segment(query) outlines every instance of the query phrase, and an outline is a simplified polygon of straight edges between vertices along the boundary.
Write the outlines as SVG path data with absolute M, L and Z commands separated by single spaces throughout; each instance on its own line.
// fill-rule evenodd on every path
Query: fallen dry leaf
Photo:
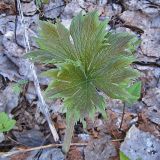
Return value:
M 0 14 L 5 13 L 11 14 L 15 14 L 16 12 L 16 10 L 14 4 L 7 4 L 4 2 L 0 2 Z
M 67 160 L 84 160 L 82 155 L 80 151 L 75 147 L 72 147 L 69 152 L 68 155 Z

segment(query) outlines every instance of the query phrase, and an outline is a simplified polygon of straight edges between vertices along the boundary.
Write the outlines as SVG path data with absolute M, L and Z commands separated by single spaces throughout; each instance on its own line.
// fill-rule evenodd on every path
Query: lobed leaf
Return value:
M 107 21 L 99 21 L 98 13 L 94 11 L 83 16 L 82 13 L 75 17 L 73 19 L 69 30 L 64 27 L 60 22 L 53 24 L 49 22 L 40 22 L 39 36 L 36 40 L 40 48 L 39 50 L 29 53 L 28 56 L 34 61 L 45 63 L 52 63 L 57 65 L 57 68 L 49 70 L 43 73 L 43 75 L 48 76 L 52 80 L 45 92 L 47 98 L 56 98 L 58 97 L 63 98 L 65 107 L 67 108 L 67 118 L 74 113 L 76 116 L 76 120 L 80 119 L 83 121 L 84 115 L 89 114 L 92 118 L 97 110 L 101 112 L 105 115 L 104 111 L 105 109 L 105 99 L 99 94 L 99 90 L 108 96 L 115 99 L 120 99 L 127 102 L 135 102 L 141 94 L 135 94 L 135 92 L 141 93 L 139 85 L 129 86 L 131 82 L 139 76 L 138 72 L 131 67 L 132 62 L 136 60 L 133 54 L 138 44 L 138 40 L 134 36 L 127 33 L 118 33 L 106 32 Z
M 9 118 L 7 114 L 4 112 L 0 112 L 0 132 L 6 132 L 12 129 L 14 126 L 16 122 L 15 120 Z

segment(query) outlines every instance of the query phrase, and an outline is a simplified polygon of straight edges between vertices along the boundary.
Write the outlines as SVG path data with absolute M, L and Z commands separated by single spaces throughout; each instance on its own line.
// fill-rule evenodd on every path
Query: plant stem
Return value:
M 65 133 L 64 142 L 62 148 L 62 150 L 66 155 L 68 151 L 69 151 L 72 138 L 74 129 L 75 121 L 75 117 L 73 113 L 69 118 L 68 122 L 67 123 L 67 128 Z
M 125 105 L 126 107 L 125 103 L 125 101 L 123 107 L 122 117 L 120 125 L 119 130 L 121 130 L 124 118 L 125 110 Z

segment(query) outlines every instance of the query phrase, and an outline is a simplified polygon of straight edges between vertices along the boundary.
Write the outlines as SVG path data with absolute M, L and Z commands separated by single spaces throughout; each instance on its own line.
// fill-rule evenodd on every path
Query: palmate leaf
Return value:
M 135 99 L 135 95 L 128 88 L 131 81 L 136 79 L 139 75 L 137 71 L 132 68 L 131 65 L 135 58 L 132 53 L 137 45 L 137 40 L 134 36 L 127 33 L 116 33 L 106 32 L 107 21 L 101 22 L 99 20 L 97 12 L 91 12 L 84 16 L 81 13 L 73 19 L 69 31 L 59 22 L 55 24 L 51 24 L 50 22 L 41 22 L 40 24 L 39 37 L 37 38 L 37 42 L 40 48 L 39 50 L 28 54 L 28 57 L 32 58 L 33 61 L 38 61 L 44 63 L 52 63 L 56 64 L 57 68 L 46 71 L 44 75 L 49 77 L 53 80 L 49 85 L 46 91 L 46 97 L 55 98 L 60 97 L 64 99 L 64 105 L 67 109 L 67 115 L 76 115 L 76 120 L 83 119 L 86 114 L 93 115 L 95 111 L 103 111 L 105 107 L 105 101 L 98 91 L 101 91 L 112 98 L 119 99 L 129 102 Z
M 97 12 L 93 12 L 89 14 L 87 15 L 89 16 L 82 16 L 82 13 L 81 13 L 76 17 L 73 20 L 71 24 L 70 30 L 71 36 L 73 40 L 76 51 L 78 53 L 78 57 L 81 62 L 82 62 L 86 72 L 88 71 L 86 70 L 90 67 L 91 63 L 97 55 L 107 44 L 108 43 L 103 43 L 104 39 L 105 39 L 106 31 L 105 32 L 107 21 L 101 22 L 99 20 Z
M 92 112 L 90 113 L 95 112 L 99 105 L 100 109 L 104 110 L 105 102 L 103 98 L 98 92 L 92 81 L 91 77 L 87 79 L 85 74 L 81 69 L 81 67 L 74 63 L 63 63 L 63 65 L 58 66 L 58 68 L 43 73 L 43 74 L 53 78 L 53 82 L 49 85 L 47 90 L 46 91 L 46 96 L 51 98 L 58 97 L 63 97 L 64 99 L 64 104 L 67 108 L 68 114 L 69 112 L 73 112 L 78 115 L 76 116 L 77 120 L 82 119 L 86 114 L 87 113 Z
M 75 60 L 76 56 L 75 54 L 75 50 L 73 45 L 70 41 L 70 36 L 69 32 L 62 24 L 58 22 L 59 23 L 54 24 L 47 22 L 40 21 L 40 25 L 39 36 L 36 40 L 37 44 L 39 45 L 40 49 L 36 51 L 34 51 L 28 54 L 27 55 L 28 58 L 32 58 L 33 61 L 40 61 L 44 63 L 56 63 L 63 62 L 67 59 L 71 59 Z

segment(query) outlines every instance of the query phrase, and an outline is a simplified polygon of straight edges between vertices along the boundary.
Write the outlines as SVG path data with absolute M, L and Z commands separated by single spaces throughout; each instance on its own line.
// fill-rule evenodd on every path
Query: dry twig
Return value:
M 42 95 L 39 83 L 35 69 L 34 64 L 30 63 L 30 71 L 31 71 L 33 75 L 34 83 L 37 93 L 39 99 L 41 103 L 42 104 L 40 110 L 41 108 L 41 111 L 45 116 L 47 120 L 49 126 L 52 134 L 55 141 L 58 141 L 59 139 L 59 138 L 58 134 L 50 117 L 50 113 L 49 113 L 47 104 L 46 104 Z M 17 0 L 17 4 L 18 6 L 17 8 L 19 12 L 20 16 L 21 23 L 21 27 L 24 28 L 24 41 L 25 45 L 26 53 L 30 51 L 30 46 L 28 36 L 27 30 L 24 19 L 23 14 L 22 8 L 20 0 Z
M 0 152 L 0 156 L 5 157 L 11 156 L 17 154 L 28 152 L 37 150 L 49 148 L 54 147 L 62 147 L 63 144 L 50 144 L 48 145 L 47 145 L 36 147 L 24 149 L 25 148 L 18 148 L 18 150 L 12 151 L 6 153 L 4 152 Z M 89 143 L 71 143 L 71 146 L 85 146 Z

